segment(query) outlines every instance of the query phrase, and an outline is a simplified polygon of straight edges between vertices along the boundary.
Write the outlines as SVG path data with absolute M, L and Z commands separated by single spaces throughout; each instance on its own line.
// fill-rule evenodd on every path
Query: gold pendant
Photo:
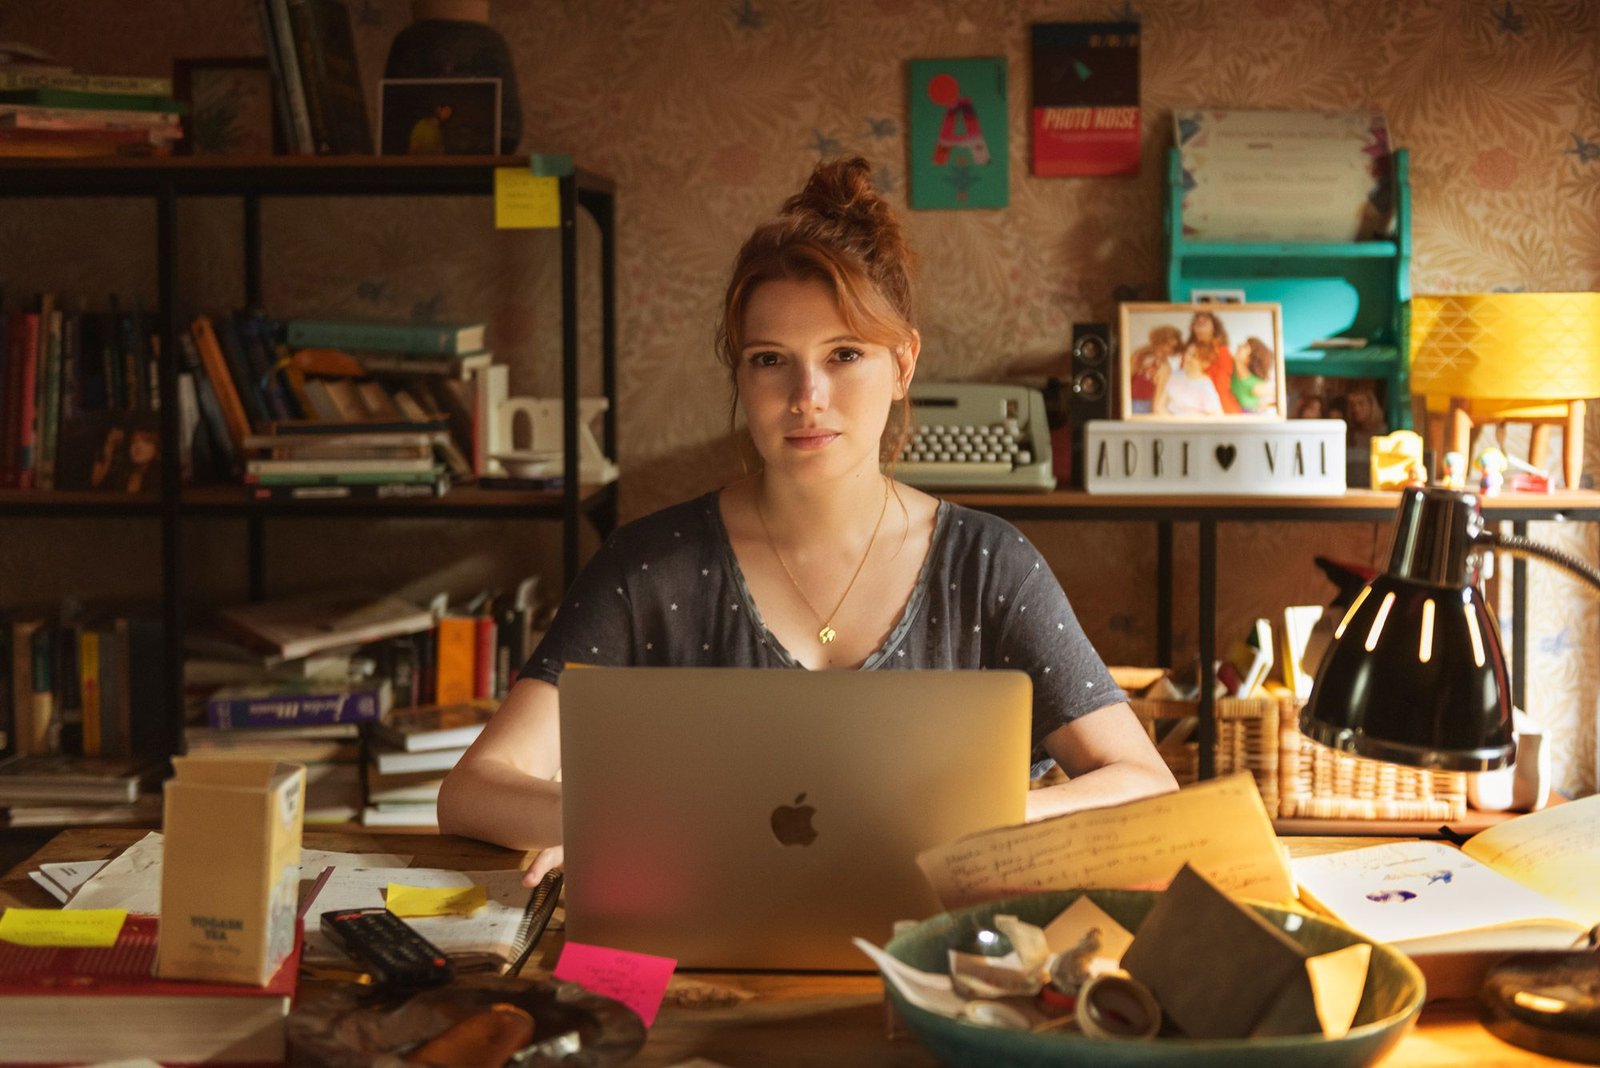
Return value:
M 818 633 L 818 637 L 821 643 L 825 645 L 833 642 L 837 635 L 835 630 L 830 626 L 825 624 Z

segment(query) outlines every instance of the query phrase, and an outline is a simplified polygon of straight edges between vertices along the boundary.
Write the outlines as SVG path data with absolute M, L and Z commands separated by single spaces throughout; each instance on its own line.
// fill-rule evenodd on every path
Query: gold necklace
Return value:
M 757 514 L 769 547 L 801 599 L 822 624 L 817 634 L 820 643 L 826 645 L 836 640 L 837 632 L 831 625 L 846 600 L 870 555 L 886 511 L 888 496 L 888 480 L 884 480 L 884 495 L 880 513 L 869 538 L 868 546 L 833 610 L 826 618 L 814 607 L 778 550 L 765 518 L 758 491 L 755 498 Z

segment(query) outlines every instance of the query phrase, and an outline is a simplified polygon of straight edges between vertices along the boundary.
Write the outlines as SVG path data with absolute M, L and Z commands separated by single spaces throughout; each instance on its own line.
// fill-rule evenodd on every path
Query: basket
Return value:
M 1269 816 L 1278 815 L 1280 790 L 1279 753 L 1279 701 L 1272 697 L 1237 698 L 1226 697 L 1215 700 L 1215 734 L 1214 770 L 1218 776 L 1248 770 L 1254 778 Z M 1197 701 L 1136 698 L 1129 702 L 1181 787 L 1198 779 L 1198 742 L 1192 739 L 1198 728 Z
M 1341 753 L 1307 739 L 1297 727 L 1301 702 L 1291 697 L 1220 698 L 1215 702 L 1216 744 L 1213 767 L 1218 776 L 1246 770 L 1253 775 L 1269 815 L 1282 818 L 1452 821 L 1466 816 L 1466 773 L 1411 768 Z M 1197 702 L 1135 698 L 1130 703 L 1181 786 L 1195 782 L 1198 776 Z
M 1465 773 L 1413 768 L 1339 752 L 1305 737 L 1298 729 L 1299 702 L 1286 698 L 1280 733 L 1279 779 L 1281 784 L 1279 816 L 1332 819 L 1449 821 L 1463 818 L 1467 810 L 1467 777 Z

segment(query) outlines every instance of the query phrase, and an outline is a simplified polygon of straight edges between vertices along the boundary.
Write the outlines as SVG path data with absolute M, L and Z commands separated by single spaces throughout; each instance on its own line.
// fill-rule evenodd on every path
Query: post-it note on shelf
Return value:
M 106 947 L 114 945 L 128 913 L 123 909 L 89 909 L 81 910 L 29 909 L 12 907 L 0 914 L 0 940 L 29 946 Z
M 518 228 L 557 228 L 560 224 L 559 178 L 539 176 L 519 167 L 501 167 L 494 170 L 495 225 L 497 229 Z
M 416 887 L 389 883 L 385 893 L 385 905 L 389 911 L 400 917 L 416 917 L 458 915 L 470 915 L 487 905 L 487 895 L 484 887 L 476 885 L 461 887 Z
M 577 984 L 592 992 L 616 1000 L 636 1012 L 647 1027 L 652 1025 L 676 965 L 673 959 L 567 941 L 552 973 L 556 978 Z

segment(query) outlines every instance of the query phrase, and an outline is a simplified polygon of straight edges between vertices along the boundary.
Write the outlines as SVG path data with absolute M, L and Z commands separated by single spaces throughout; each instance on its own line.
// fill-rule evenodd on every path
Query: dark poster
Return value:
M 1032 26 L 1032 174 L 1042 177 L 1073 176 L 1130 176 L 1138 174 L 1140 153 L 1139 64 L 1140 25 L 1136 22 L 1046 23 Z

